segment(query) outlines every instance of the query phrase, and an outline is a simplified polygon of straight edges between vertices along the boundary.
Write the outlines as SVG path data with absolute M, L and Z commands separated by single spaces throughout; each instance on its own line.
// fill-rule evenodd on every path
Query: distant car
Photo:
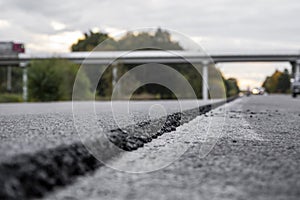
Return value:
M 292 97 L 296 98 L 299 93 L 300 95 L 300 77 L 296 77 L 292 82 L 291 86 L 292 96 Z
M 253 89 L 252 90 L 252 94 L 255 95 L 264 95 L 265 93 L 265 88 L 261 87 L 257 87 Z

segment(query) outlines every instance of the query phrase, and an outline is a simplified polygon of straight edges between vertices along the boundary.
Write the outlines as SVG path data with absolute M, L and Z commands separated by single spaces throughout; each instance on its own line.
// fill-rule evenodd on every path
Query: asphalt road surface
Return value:
M 75 126 L 72 106 L 72 102 L 60 102 L 58 103 L 18 103 L 0 104 L 0 161 L 5 160 L 15 155 L 22 153 L 30 153 L 38 151 L 42 149 L 51 148 L 65 144 L 70 144 L 81 141 Z M 95 105 L 96 119 L 99 125 L 108 130 L 116 128 L 120 125 L 128 125 L 128 123 L 134 124 L 149 119 L 149 116 L 153 118 L 158 118 L 164 115 L 189 109 L 215 102 L 221 101 L 219 100 L 200 101 L 184 100 L 180 105 L 178 101 L 131 101 L 129 107 L 129 113 L 133 120 L 128 122 L 128 116 L 122 112 L 127 109 L 127 103 L 121 102 L 117 102 L 113 104 L 114 110 L 113 114 L 111 102 L 97 102 Z M 86 112 L 83 118 L 86 127 L 92 126 L 93 113 L 89 113 L 94 111 L 93 102 L 75 102 L 75 106 L 74 110 L 82 110 Z M 121 124 L 117 124 L 114 120 L 118 118 Z
M 177 126 L 175 130 L 166 132 L 146 143 L 136 150 L 121 153 L 111 159 L 105 161 L 104 165 L 98 165 L 88 172 L 63 185 L 50 190 L 42 195 L 44 199 L 168 199 L 300 199 L 300 191 L 300 99 L 293 99 L 289 96 L 274 95 L 270 96 L 259 96 L 243 97 L 221 106 L 196 117 L 188 118 L 183 118 L 192 112 L 183 113 L 182 118 L 187 120 Z M 62 144 L 67 145 L 78 141 L 74 136 L 76 131 L 74 127 L 73 120 L 68 109 L 34 113 L 37 111 L 15 113 L 13 108 L 1 112 L 1 128 L 0 161 L 4 162 L 10 158 L 23 153 L 32 154 L 43 149 L 52 148 Z M 146 121 L 149 114 L 148 109 L 142 110 L 147 107 L 143 105 L 137 108 L 135 116 L 139 121 Z M 170 104 L 167 114 L 178 111 L 176 106 Z M 152 131 L 150 124 L 138 128 Z M 13 187 L 8 187 L 9 191 L 16 192 Z M 109 129 L 114 128 L 114 123 Z M 44 107 L 50 107 L 46 103 Z

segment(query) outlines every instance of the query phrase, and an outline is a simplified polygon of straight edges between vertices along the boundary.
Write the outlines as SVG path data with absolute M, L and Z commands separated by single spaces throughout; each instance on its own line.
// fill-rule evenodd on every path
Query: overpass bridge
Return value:
M 214 63 L 227 62 L 286 62 L 295 63 L 300 60 L 300 56 L 299 52 L 282 52 L 278 53 L 274 52 L 268 53 L 269 52 L 257 53 L 238 53 L 234 52 L 224 53 L 214 53 L 207 55 L 201 52 L 181 51 L 165 51 L 147 50 L 142 51 L 133 51 L 129 53 L 126 51 L 112 51 L 84 52 L 61 53 L 57 54 L 18 54 L 18 56 L 0 55 L 0 66 L 6 66 L 11 65 L 13 66 L 20 65 L 20 63 L 27 63 L 33 59 L 40 60 L 47 59 L 55 57 L 60 58 L 67 59 L 76 63 L 81 64 L 83 61 L 87 64 L 109 64 L 117 59 L 121 62 L 128 64 L 155 63 L 202 63 L 206 58 L 206 60 L 210 57 Z
M 116 59 L 119 62 L 126 64 L 135 64 L 158 63 L 166 64 L 179 63 L 184 63 L 201 64 L 203 67 L 202 78 L 203 76 L 202 93 L 203 99 L 208 99 L 208 89 L 207 85 L 208 81 L 208 66 L 212 63 L 248 62 L 289 62 L 292 66 L 293 76 L 300 76 L 300 56 L 299 52 L 282 52 L 244 53 L 214 53 L 208 56 L 202 52 L 182 51 L 170 51 L 148 50 L 144 50 L 142 51 L 133 51 L 129 53 L 126 51 L 112 51 L 84 52 L 78 52 L 55 54 L 18 54 L 18 56 L 10 56 L 0 55 L 0 66 L 19 66 L 24 67 L 23 79 L 24 85 L 23 90 L 23 94 L 25 101 L 27 98 L 27 72 L 26 67 L 31 60 L 42 60 L 55 57 L 69 60 L 78 64 L 93 65 L 101 64 L 105 65 L 113 63 Z

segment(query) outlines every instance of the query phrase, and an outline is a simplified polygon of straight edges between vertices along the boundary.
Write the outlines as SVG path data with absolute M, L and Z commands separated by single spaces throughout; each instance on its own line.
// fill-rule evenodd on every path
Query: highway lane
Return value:
M 289 96 L 273 95 L 275 96 L 259 96 L 245 97 L 213 111 L 203 116 L 198 117 L 190 122 L 179 127 L 176 131 L 164 134 L 136 151 L 136 157 L 129 158 L 133 155 L 125 154 L 109 163 L 120 169 L 129 169 L 137 171 L 153 163 L 165 163 L 176 152 L 176 148 L 189 147 L 184 155 L 162 169 L 146 173 L 129 173 L 120 171 L 104 166 L 100 168 L 94 173 L 77 179 L 75 183 L 64 188 L 57 189 L 54 193 L 49 194 L 45 199 L 141 199 L 295 199 L 299 199 L 300 177 L 300 99 L 293 99 Z M 217 121 L 212 127 L 215 131 L 210 135 L 218 141 L 206 157 L 201 158 L 201 148 L 209 141 L 202 137 L 212 116 Z M 223 120 L 222 109 L 226 109 L 225 125 L 219 128 L 218 122 Z
M 53 148 L 60 145 L 69 144 L 81 141 L 75 126 L 72 110 L 72 102 L 59 102 L 57 103 L 16 103 L 0 104 L 0 162 L 18 154 L 25 153 L 30 153 L 49 148 Z M 179 101 L 166 100 L 168 101 L 131 101 L 129 105 L 129 111 L 133 124 L 152 118 L 157 118 L 172 113 L 193 108 L 221 100 L 207 101 L 182 100 L 179 105 Z M 113 104 L 114 110 L 113 114 L 111 110 L 111 102 L 95 102 L 96 117 L 99 126 L 106 130 L 110 130 L 118 127 L 118 125 L 127 125 L 128 121 L 127 114 L 117 111 L 126 108 L 127 102 L 118 101 Z M 84 125 L 89 127 L 93 121 L 88 119 L 95 117 L 90 109 L 94 102 L 76 102 L 76 106 L 87 112 L 83 114 L 85 120 Z M 115 118 L 119 119 L 120 124 L 115 123 Z M 97 134 L 98 129 L 94 133 Z
M 171 113 L 180 111 L 176 101 L 167 101 L 131 102 L 130 108 L 132 108 L 129 116 L 119 111 L 127 111 L 126 102 L 114 102 L 121 121 L 124 125 L 124 129 L 111 129 L 117 127 L 113 120 L 115 116 L 107 111 L 108 102 L 96 103 L 96 111 L 98 112 L 95 117 L 93 104 L 88 104 L 85 102 L 78 102 L 80 110 L 79 117 L 81 121 L 75 120 L 73 125 L 69 126 L 73 128 L 79 124 L 83 125 L 83 129 L 77 129 L 80 134 L 81 138 L 76 134 L 76 130 L 70 134 L 64 130 L 66 121 L 73 113 L 65 106 L 69 103 L 41 104 L 5 104 L 9 106 L 13 105 L 17 108 L 21 108 L 17 113 L 9 112 L 3 112 L 3 128 L 1 144 L 2 154 L 0 165 L 0 199 L 26 199 L 32 197 L 41 197 L 47 192 L 51 191 L 58 186 L 64 186 L 70 183 L 75 177 L 84 175 L 102 166 L 102 164 L 94 158 L 86 148 L 92 146 L 92 151 L 94 150 L 102 156 L 102 161 L 108 161 L 124 153 L 117 146 L 130 151 L 143 147 L 144 144 L 167 132 L 174 130 L 181 124 L 186 123 L 198 116 L 225 102 L 218 100 L 206 102 L 202 101 L 195 105 L 192 101 L 186 100 L 180 102 L 181 104 L 182 112 L 171 114 Z M 50 129 L 52 125 L 63 130 L 58 133 Z M 127 119 L 132 117 L 134 119 L 133 124 L 127 124 Z M 28 112 L 28 107 L 34 107 L 30 114 L 23 114 Z M 61 111 L 57 112 L 59 105 L 63 105 Z M 102 125 L 107 126 L 106 129 L 99 129 Z M 88 110 L 92 107 L 92 113 Z M 32 137 L 32 132 L 36 134 Z M 82 141 L 85 141 L 84 146 Z M 13 130 L 13 132 L 6 131 Z

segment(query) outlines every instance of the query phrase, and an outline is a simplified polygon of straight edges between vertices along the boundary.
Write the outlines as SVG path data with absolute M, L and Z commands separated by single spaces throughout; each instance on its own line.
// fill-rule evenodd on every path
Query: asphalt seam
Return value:
M 58 186 L 64 186 L 70 184 L 77 177 L 92 172 L 104 164 L 95 158 L 83 144 L 78 142 L 70 145 L 63 145 L 50 149 L 42 150 L 34 153 L 24 154 L 19 154 L 0 164 L 0 199 L 15 200 L 37 198 L 42 197 L 47 193 L 51 191 Z M 165 133 L 173 131 L 179 126 L 190 121 L 194 118 L 237 98 L 237 96 L 220 102 L 206 105 L 192 109 L 167 115 L 166 118 L 150 121 L 144 121 L 137 124 L 120 129 L 110 130 L 107 136 L 111 144 L 106 144 L 105 149 L 106 159 L 110 159 L 118 155 L 121 151 L 110 151 L 112 144 L 126 151 L 132 151 L 141 147 L 146 143 Z M 158 131 L 154 132 L 152 127 L 159 124 L 160 120 L 164 120 L 164 124 Z M 90 141 L 96 146 L 99 144 L 99 141 Z M 150 131 L 147 132 L 143 131 L 146 129 Z

